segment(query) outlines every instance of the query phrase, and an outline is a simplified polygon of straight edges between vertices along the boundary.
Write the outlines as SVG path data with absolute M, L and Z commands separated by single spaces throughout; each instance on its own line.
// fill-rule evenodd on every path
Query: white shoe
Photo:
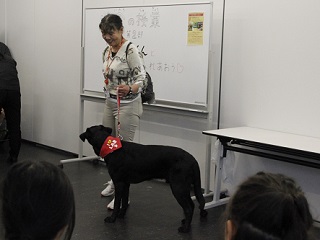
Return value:
M 113 200 L 107 205 L 107 209 L 112 210 L 114 210 L 114 203 L 115 199 L 113 197 Z M 130 200 L 128 200 L 128 204 L 130 204 Z
M 114 209 L 114 199 L 115 201 L 114 197 L 113 200 L 107 205 L 107 209 L 112 210 Z
M 114 185 L 112 181 L 110 181 L 106 183 L 107 185 L 107 187 L 101 192 L 101 196 L 104 196 L 105 197 L 113 195 L 115 190 L 114 189 Z

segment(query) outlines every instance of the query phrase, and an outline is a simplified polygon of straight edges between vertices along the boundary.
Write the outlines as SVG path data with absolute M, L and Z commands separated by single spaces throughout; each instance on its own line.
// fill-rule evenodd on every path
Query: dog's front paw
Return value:
M 119 218 L 123 219 L 125 217 L 126 211 L 121 209 L 118 215 L 118 219 Z
M 104 219 L 104 222 L 110 223 L 114 223 L 116 220 L 116 218 L 111 216 L 107 217 Z
M 200 217 L 202 218 L 206 218 L 208 214 L 209 213 L 205 210 L 200 210 Z
M 206 210 L 201 210 L 200 213 L 200 222 L 206 222 L 207 221 L 207 217 L 208 213 Z
M 182 219 L 181 222 L 181 227 L 178 228 L 178 231 L 181 233 L 188 233 L 190 231 L 191 227 L 191 226 L 190 224 L 186 224 L 187 220 L 186 222 L 186 219 Z
M 191 227 L 189 226 L 187 227 L 186 225 L 182 225 L 182 226 L 178 228 L 178 231 L 181 233 L 186 233 L 190 232 Z

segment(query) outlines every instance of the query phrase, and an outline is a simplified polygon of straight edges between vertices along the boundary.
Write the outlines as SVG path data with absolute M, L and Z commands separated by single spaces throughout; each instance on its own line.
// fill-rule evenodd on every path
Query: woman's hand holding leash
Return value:
M 124 97 L 128 95 L 131 89 L 131 87 L 127 85 L 119 85 L 117 89 L 118 95 L 120 98 Z

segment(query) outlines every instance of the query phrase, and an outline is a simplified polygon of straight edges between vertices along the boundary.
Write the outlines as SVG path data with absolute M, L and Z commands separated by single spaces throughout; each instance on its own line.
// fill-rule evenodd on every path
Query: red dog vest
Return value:
M 111 153 L 116 150 L 121 148 L 122 146 L 120 139 L 121 138 L 116 137 L 108 136 L 105 141 L 101 148 L 100 152 L 100 156 L 103 158 L 110 153 Z

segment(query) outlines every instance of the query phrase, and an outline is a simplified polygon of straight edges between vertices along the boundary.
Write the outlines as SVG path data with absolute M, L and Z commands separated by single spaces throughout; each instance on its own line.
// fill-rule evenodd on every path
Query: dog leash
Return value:
M 117 125 L 118 131 L 118 137 L 121 139 L 119 140 L 123 140 L 123 138 L 120 133 L 120 99 L 118 91 L 118 88 L 117 90 L 117 115 L 118 121 Z
M 123 140 L 123 138 L 120 134 L 120 98 L 118 92 L 118 88 L 117 90 L 117 116 L 118 120 L 117 125 L 118 133 L 118 137 L 116 137 L 108 136 L 105 140 L 100 150 L 100 152 L 99 156 L 103 158 L 110 153 L 122 147 L 121 140 Z

